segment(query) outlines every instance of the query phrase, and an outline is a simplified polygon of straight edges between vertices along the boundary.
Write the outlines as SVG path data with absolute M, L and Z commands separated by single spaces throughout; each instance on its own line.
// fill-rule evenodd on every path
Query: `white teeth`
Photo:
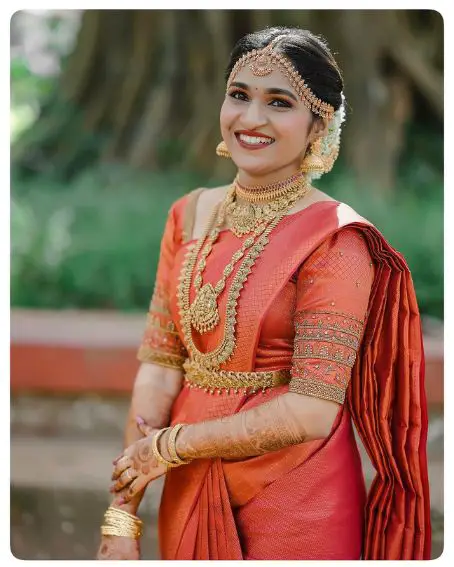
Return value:
M 240 134 L 239 136 L 240 140 L 248 144 L 253 145 L 266 144 L 270 144 L 275 140 L 268 138 L 264 138 Z

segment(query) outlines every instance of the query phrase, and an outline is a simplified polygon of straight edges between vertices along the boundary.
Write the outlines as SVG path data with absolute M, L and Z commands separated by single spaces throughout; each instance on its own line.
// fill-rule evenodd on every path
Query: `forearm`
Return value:
M 219 419 L 185 426 L 178 435 L 176 447 L 180 458 L 209 458 L 240 459 L 260 455 L 302 442 L 324 437 L 328 435 L 339 407 L 337 403 L 292 393 L 286 393 L 252 409 Z
M 151 426 L 157 428 L 166 427 L 170 420 L 170 415 L 173 404 L 181 389 L 182 381 L 182 371 L 143 363 L 140 368 L 135 381 L 126 425 L 124 442 L 126 447 L 143 436 L 137 428 L 136 417 L 140 416 Z
M 124 448 L 128 447 L 143 436 L 137 426 L 136 417 L 140 416 L 148 424 L 158 429 L 165 427 L 169 424 L 172 406 L 181 388 L 182 382 L 182 371 L 143 363 L 140 368 L 135 381 L 124 435 Z M 121 505 L 122 509 L 134 514 L 136 513 L 140 504 L 144 491 L 142 491 L 128 503 Z

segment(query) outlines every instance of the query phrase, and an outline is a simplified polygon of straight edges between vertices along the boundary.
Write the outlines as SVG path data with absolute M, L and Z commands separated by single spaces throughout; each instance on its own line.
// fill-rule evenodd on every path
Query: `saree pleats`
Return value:
M 360 458 L 352 428 L 348 409 L 345 405 L 340 410 L 329 438 L 286 448 L 275 453 L 240 461 L 222 461 L 218 459 L 188 465 L 185 469 L 172 470 L 167 476 L 160 513 L 161 526 L 172 526 L 173 538 L 165 533 L 160 539 L 162 558 L 167 559 L 345 559 L 360 558 L 363 532 L 363 512 L 366 496 Z M 177 506 L 186 509 L 186 517 L 176 517 L 174 513 Z
M 233 515 L 220 460 L 204 460 L 194 461 L 184 467 L 172 469 L 166 476 L 159 514 L 159 537 L 162 559 L 241 559 L 241 552 Z M 180 422 L 189 423 L 231 415 L 241 407 L 245 400 L 233 396 L 210 396 L 210 404 L 206 403 L 206 396 L 203 391 L 183 389 L 172 409 L 171 424 Z
M 189 560 L 194 559 L 219 560 L 234 559 L 243 559 L 236 526 L 227 490 L 221 463 L 219 459 L 189 466 L 193 471 L 186 471 L 185 475 L 178 474 L 178 471 L 171 471 L 166 479 L 164 492 L 160 510 L 160 548 L 163 559 Z M 175 504 L 185 513 L 175 516 Z

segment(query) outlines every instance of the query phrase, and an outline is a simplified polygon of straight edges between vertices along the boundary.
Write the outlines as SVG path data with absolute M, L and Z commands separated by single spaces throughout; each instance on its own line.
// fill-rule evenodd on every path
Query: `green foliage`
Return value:
M 22 133 L 30 128 L 38 117 L 41 106 L 46 99 L 50 97 L 56 86 L 56 81 L 54 77 L 46 77 L 40 76 L 31 72 L 26 60 L 20 57 L 16 57 L 11 60 L 10 72 L 11 82 L 11 141 L 15 142 Z
M 64 190 L 60 187 L 38 180 L 26 185 L 14 184 L 11 220 L 12 246 L 11 295 L 13 305 L 43 308 L 73 308 L 144 309 L 149 300 L 154 281 L 160 241 L 168 211 L 173 201 L 197 185 L 197 178 L 133 174 L 122 168 L 110 168 L 85 174 Z
M 42 178 L 23 184 L 13 181 L 11 225 L 12 241 L 11 295 L 13 305 L 42 308 L 69 308 L 145 310 L 152 291 L 162 232 L 171 203 L 191 189 L 204 184 L 199 177 L 187 175 L 157 175 L 110 166 L 82 175 L 66 187 L 47 182 Z M 347 174 L 335 171 L 319 187 L 350 205 L 376 225 L 392 245 L 404 255 L 412 272 L 421 312 L 441 318 L 443 314 L 443 192 L 440 180 L 427 192 L 424 201 L 419 195 L 423 192 L 417 179 L 406 178 L 390 200 L 386 200 L 366 188 L 356 188 Z
M 163 227 L 171 203 L 190 189 L 206 183 L 204 179 L 185 173 L 151 174 L 113 165 L 98 167 L 100 156 L 109 139 L 109 132 L 86 128 L 82 109 L 64 100 L 60 94 L 58 75 L 48 76 L 32 72 L 23 52 L 14 52 L 11 61 L 11 140 L 13 144 L 13 162 L 21 165 L 20 178 L 13 170 L 11 220 L 12 259 L 11 264 L 11 296 L 13 305 L 45 308 L 101 308 L 143 311 L 148 302 L 153 285 Z M 404 154 L 399 165 L 399 185 L 387 200 L 371 185 L 357 188 L 340 160 L 333 172 L 316 185 L 332 196 L 349 204 L 376 225 L 394 247 L 404 255 L 412 272 L 421 312 L 443 318 L 443 123 L 418 103 L 414 122 L 408 125 Z M 45 24 L 48 28 L 46 48 L 40 45 L 38 56 L 50 51 L 63 69 L 78 27 L 77 20 L 67 11 L 67 16 L 49 14 Z M 158 162 L 163 169 L 173 170 L 187 151 L 184 143 L 163 133 L 156 149 Z M 289 13 L 276 11 L 276 23 L 291 24 Z M 27 37 L 38 29 L 36 18 L 29 26 Z

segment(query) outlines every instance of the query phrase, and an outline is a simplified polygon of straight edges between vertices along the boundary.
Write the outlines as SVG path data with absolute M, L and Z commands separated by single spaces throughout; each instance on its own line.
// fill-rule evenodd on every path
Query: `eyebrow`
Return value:
M 298 102 L 298 100 L 292 92 L 285 89 L 277 88 L 268 88 L 270 89 L 265 89 L 265 93 L 268 94 L 278 94 L 285 95 L 291 98 L 296 102 Z M 241 88 L 245 90 L 249 90 L 249 86 L 245 83 L 239 82 L 232 82 L 230 86 Z

